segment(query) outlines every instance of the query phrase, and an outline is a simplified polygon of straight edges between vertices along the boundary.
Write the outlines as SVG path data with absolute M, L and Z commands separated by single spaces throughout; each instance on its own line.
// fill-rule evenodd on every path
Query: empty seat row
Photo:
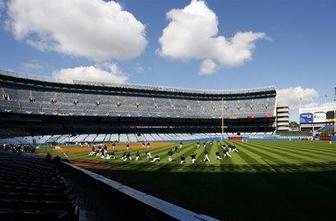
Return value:
M 47 159 L 39 158 L 35 156 L 23 153 L 17 147 L 13 149 L 3 147 L 0 151 L 0 220 L 78 220 L 78 205 L 75 199 L 72 188 L 64 179 L 60 174 L 54 161 Z

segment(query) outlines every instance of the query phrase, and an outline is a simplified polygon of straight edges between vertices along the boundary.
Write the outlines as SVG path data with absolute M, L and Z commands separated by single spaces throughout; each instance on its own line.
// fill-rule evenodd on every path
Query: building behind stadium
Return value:
M 314 134 L 318 132 L 322 129 L 324 128 L 329 129 L 330 133 L 330 134 L 334 134 L 336 132 L 333 131 L 335 126 L 336 120 L 336 103 L 331 103 L 329 104 L 319 105 L 311 107 L 299 108 L 300 122 L 300 127 L 301 131 L 308 131 L 314 133 Z

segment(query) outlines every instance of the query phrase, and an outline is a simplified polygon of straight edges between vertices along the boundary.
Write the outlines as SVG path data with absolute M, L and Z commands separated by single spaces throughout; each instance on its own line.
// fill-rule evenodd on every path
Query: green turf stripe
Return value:
M 306 164 L 310 162 L 314 162 L 321 164 L 321 166 L 321 167 L 325 167 L 321 163 L 324 161 L 330 161 L 327 159 L 323 159 L 320 157 L 316 157 L 312 158 L 311 155 L 309 156 L 308 157 L 309 158 L 311 159 L 307 159 L 307 157 L 306 155 L 306 158 L 302 158 L 305 160 L 300 161 L 305 164 Z M 285 151 L 287 153 L 292 153 L 293 155 L 297 155 L 301 157 L 307 154 L 300 152 L 290 149 L 283 149 L 281 146 L 282 151 Z M 311 168 L 311 169 L 315 170 L 319 170 L 318 169 L 316 165 Z M 270 147 L 274 149 L 276 148 L 280 148 L 278 147 Z
M 249 165 L 252 165 L 265 164 L 265 163 L 258 154 L 257 154 L 253 152 L 249 151 L 249 149 L 245 148 L 245 146 L 241 143 L 237 143 L 234 145 L 236 145 L 239 151 L 239 154 L 243 160 L 244 159 Z
M 302 157 L 300 154 L 291 154 L 293 155 L 288 154 L 288 151 L 284 151 L 283 149 L 279 149 L 277 148 L 264 145 L 255 145 L 251 144 L 249 145 L 256 147 L 254 148 L 262 149 L 271 153 L 273 153 L 279 155 L 279 158 L 291 159 L 295 161 L 293 161 L 287 160 L 287 163 L 292 163 L 307 162 L 307 159 Z
M 319 149 L 319 150 L 304 148 L 300 147 L 296 147 L 280 146 L 275 144 L 276 145 L 272 145 L 275 146 L 279 148 L 282 148 L 287 150 L 298 151 L 305 153 L 309 153 L 314 155 L 318 154 L 319 155 L 324 156 L 328 158 L 333 157 L 333 158 L 336 157 L 336 152 L 331 153 L 329 150 L 327 154 L 324 149 Z
M 240 150 L 237 149 L 239 152 L 235 152 L 232 154 L 236 157 L 233 158 L 233 163 L 240 165 L 248 164 L 248 162 L 243 158 L 241 154 L 240 155 Z
M 216 142 L 212 142 L 214 143 L 210 146 L 209 157 L 211 161 L 211 165 L 219 166 L 220 165 L 220 161 L 216 159 L 216 155 L 215 154 L 218 150 L 218 146 Z
M 286 159 L 282 159 L 279 155 L 276 155 L 267 151 L 267 150 L 260 149 L 252 147 L 250 144 L 243 144 L 247 150 L 248 149 L 251 152 L 256 154 L 260 156 L 263 160 L 267 159 L 266 163 L 272 162 L 275 163 L 282 163 L 284 164 L 289 163 Z
M 273 146 L 277 146 L 283 148 L 289 148 L 290 150 L 294 150 L 293 149 L 314 154 L 318 154 L 323 155 L 328 157 L 332 156 L 336 157 L 336 149 L 332 151 L 328 150 L 327 151 L 324 147 L 316 148 L 309 147 L 309 148 L 301 146 L 282 146 L 278 144 L 273 144 Z
M 290 148 L 282 147 L 277 145 L 273 145 L 271 146 L 267 146 L 270 148 L 276 149 L 280 151 L 288 153 L 292 153 L 294 155 L 300 156 L 303 162 L 308 160 L 309 161 L 307 158 L 312 159 L 310 160 L 312 161 L 316 161 L 318 162 L 322 160 L 320 159 L 328 160 L 332 160 L 333 158 L 334 157 L 330 157 L 326 158 L 327 157 L 322 158 L 319 156 L 318 156 L 311 154 L 307 154 L 306 151 L 294 150 Z M 302 156 L 306 157 L 306 158 L 302 158 Z
M 274 172 L 273 168 L 266 163 L 260 156 L 252 152 L 245 148 L 243 144 L 239 142 L 235 143 L 235 145 L 236 145 L 240 155 L 248 164 L 246 165 L 240 165 L 238 168 L 237 166 L 232 169 L 236 170 L 238 172 L 249 172 L 247 171 L 254 172 Z
M 201 147 L 196 150 L 195 153 L 197 154 L 196 159 L 196 164 L 202 163 L 203 160 L 205 155 L 204 154 L 205 148 L 202 147 L 202 144 Z
M 323 148 L 326 150 L 333 151 L 336 149 L 336 143 L 335 143 L 331 145 L 327 142 L 317 141 L 251 141 L 251 142 L 259 144 L 278 144 L 282 146 L 290 146 L 294 148 L 299 147 L 312 148 L 316 149 Z
M 210 146 L 211 146 L 209 141 L 207 142 L 206 143 L 206 147 L 204 148 L 202 144 L 200 148 L 201 150 L 202 148 L 202 151 L 200 155 L 196 159 L 197 164 L 198 162 L 198 167 L 201 171 L 202 170 L 206 171 L 208 166 L 211 165 L 207 162 L 204 162 L 205 155 L 205 151 L 206 149 L 209 154 L 210 150 Z M 209 157 L 210 159 L 210 156 Z

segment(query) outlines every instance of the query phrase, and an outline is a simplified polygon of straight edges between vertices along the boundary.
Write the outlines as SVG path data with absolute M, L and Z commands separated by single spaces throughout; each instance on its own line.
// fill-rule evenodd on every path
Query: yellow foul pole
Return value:
M 222 107 L 221 122 L 221 127 L 222 141 L 224 138 L 224 101 L 222 97 Z

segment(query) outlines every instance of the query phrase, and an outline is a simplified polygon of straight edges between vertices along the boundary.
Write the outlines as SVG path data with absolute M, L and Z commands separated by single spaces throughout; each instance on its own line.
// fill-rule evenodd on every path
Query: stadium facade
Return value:
M 314 132 L 326 126 L 334 126 L 336 122 L 336 103 L 331 103 L 329 104 L 319 105 L 312 107 L 299 108 L 300 120 L 300 125 L 301 131 L 305 131 Z
M 30 136 L 58 134 L 92 134 L 109 133 L 113 134 L 126 133 L 140 134 L 147 133 L 221 133 L 223 128 L 226 133 L 263 132 L 273 132 L 275 128 L 275 111 L 276 91 L 274 87 L 254 89 L 231 91 L 201 90 L 135 85 L 112 84 L 97 82 L 91 82 L 75 81 L 71 84 L 19 77 L 21 76 L 12 73 L 0 72 L 0 120 L 1 128 L 0 132 L 2 137 L 21 136 Z

